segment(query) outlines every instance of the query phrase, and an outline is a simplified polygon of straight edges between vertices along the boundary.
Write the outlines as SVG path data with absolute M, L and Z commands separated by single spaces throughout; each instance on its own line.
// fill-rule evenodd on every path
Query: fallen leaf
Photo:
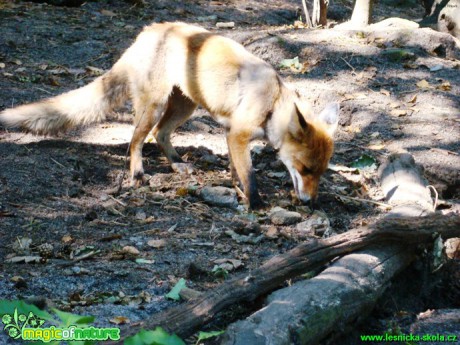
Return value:
M 136 256 L 140 254 L 140 251 L 136 248 L 132 246 L 126 246 L 122 248 L 122 252 L 126 254 L 136 255 L 134 256 Z
M 167 243 L 164 239 L 152 239 L 154 240 L 150 240 L 146 243 L 151 247 L 152 247 L 156 249 L 159 249 L 164 247 L 168 244 Z
M 451 89 L 451 84 L 447 81 L 445 82 L 444 82 L 440 85 L 439 85 L 435 88 L 442 91 L 450 91 Z
M 213 337 L 217 337 L 226 332 L 224 331 L 216 331 L 208 332 L 200 331 L 198 336 L 197 343 L 198 344 L 199 344 L 204 340 L 205 340 L 209 339 Z
M 416 103 L 417 99 L 417 95 L 415 95 L 407 102 L 410 103 Z
M 393 109 L 392 111 L 391 109 L 390 115 L 394 116 L 395 117 L 399 117 L 406 116 L 407 114 L 407 110 L 399 109 Z
M 180 296 L 179 294 L 182 289 L 186 287 L 186 282 L 184 278 L 181 278 L 171 290 L 169 293 L 165 295 L 166 298 L 178 301 L 180 300 Z
M 219 267 L 226 269 L 228 271 L 232 271 L 230 270 L 236 269 L 242 266 L 243 265 L 241 260 L 233 259 L 229 259 L 223 258 L 225 259 L 217 259 L 213 262 L 219 265 Z
M 128 318 L 124 316 L 117 316 L 109 320 L 110 323 L 118 325 L 127 324 L 131 323 L 131 320 Z
M 96 67 L 90 66 L 86 66 L 86 69 L 94 76 L 99 76 L 105 73 L 106 72 L 102 69 Z
M 116 16 L 116 13 L 112 11 L 103 9 L 99 12 L 102 14 L 102 15 L 112 17 Z
M 176 195 L 180 197 L 184 197 L 184 196 L 188 195 L 188 188 L 186 187 L 180 187 L 176 189 Z
M 424 79 L 416 83 L 417 87 L 421 88 L 422 89 L 429 88 L 433 87 L 429 84 L 429 82 Z
M 73 242 L 73 238 L 69 235 L 64 235 L 61 239 L 62 242 L 68 244 L 66 243 L 70 243 Z
M 0 69 L 2 69 L 6 67 L 5 63 L 0 63 Z
M 308 28 L 308 25 L 304 23 L 301 21 L 296 20 L 295 22 L 294 20 L 294 25 L 293 23 L 294 28 L 299 29 Z

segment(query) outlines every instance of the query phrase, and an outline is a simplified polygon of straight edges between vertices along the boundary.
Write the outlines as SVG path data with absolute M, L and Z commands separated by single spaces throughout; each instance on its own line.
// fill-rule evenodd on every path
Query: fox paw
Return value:
M 194 168 L 192 164 L 190 163 L 172 163 L 171 166 L 174 171 L 181 174 L 191 174 L 194 172 Z
M 147 180 L 147 179 L 143 172 L 137 172 L 132 176 L 131 181 L 130 183 L 131 187 L 138 188 L 146 184 Z
M 263 209 L 268 205 L 259 197 L 261 196 L 258 196 L 251 199 L 250 198 L 249 207 L 252 210 L 259 210 Z

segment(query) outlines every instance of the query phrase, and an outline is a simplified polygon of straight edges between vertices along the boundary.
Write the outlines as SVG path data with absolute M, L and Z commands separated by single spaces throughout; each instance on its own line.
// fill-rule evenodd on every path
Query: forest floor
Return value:
M 127 327 L 177 303 L 163 297 L 180 278 L 185 278 L 189 287 L 201 291 L 211 289 L 229 276 L 256 268 L 268 259 L 314 237 L 339 233 L 374 222 L 386 214 L 386 208 L 360 199 L 384 202 L 377 180 L 376 168 L 391 152 L 407 150 L 424 169 L 426 177 L 439 193 L 439 209 L 446 213 L 460 211 L 460 68 L 456 48 L 452 51 L 437 42 L 411 39 L 418 29 L 407 29 L 409 37 L 390 35 L 386 29 L 377 32 L 328 29 L 305 29 L 292 26 L 300 13 L 301 1 L 234 0 L 230 1 L 147 1 L 144 8 L 113 0 L 84 3 L 82 7 L 70 8 L 18 1 L 0 2 L 0 109 L 49 97 L 85 85 L 112 65 L 145 25 L 152 22 L 179 21 L 197 24 L 243 43 L 248 50 L 267 61 L 319 111 L 330 101 L 339 101 L 342 109 L 332 166 L 321 181 L 319 201 L 316 211 L 298 204 L 292 195 L 293 187 L 288 172 L 276 157 L 276 152 L 263 142 L 253 143 L 253 159 L 262 196 L 269 206 L 261 212 L 248 213 L 241 199 L 238 207 L 228 208 L 205 202 L 199 191 L 206 186 L 222 186 L 232 188 L 223 129 L 201 109 L 173 135 L 173 142 L 182 156 L 196 168 L 192 176 L 174 174 L 150 135 L 144 148 L 144 168 L 150 179 L 148 185 L 136 190 L 128 187 L 126 150 L 133 131 L 130 106 L 120 109 L 109 121 L 73 131 L 59 137 L 43 137 L 0 128 L 0 299 L 39 299 L 62 310 L 97 317 L 97 325 L 109 325 L 123 317 Z M 381 304 L 363 330 L 375 333 L 414 319 L 416 314 L 431 308 L 459 307 L 460 298 L 451 287 L 457 284 L 447 265 L 424 279 L 398 304 L 391 298 Z M 416 21 L 422 18 L 424 11 L 420 5 L 408 7 L 386 6 L 382 0 L 375 8 L 375 21 L 394 16 Z M 246 315 L 260 305 L 244 305 L 228 310 L 205 329 L 222 329 L 230 319 Z M 269 211 L 277 206 L 300 213 L 298 224 L 280 225 L 272 223 Z M 329 15 L 333 21 L 343 21 L 350 17 L 352 1 L 333 1 Z M 423 268 L 419 264 L 401 278 L 401 286 L 412 284 L 408 276 L 417 276 Z M 300 67 L 280 68 L 281 62 L 298 56 Z M 215 22 L 235 22 L 235 29 L 216 29 Z M 87 260 L 73 260 L 85 254 L 89 256 Z

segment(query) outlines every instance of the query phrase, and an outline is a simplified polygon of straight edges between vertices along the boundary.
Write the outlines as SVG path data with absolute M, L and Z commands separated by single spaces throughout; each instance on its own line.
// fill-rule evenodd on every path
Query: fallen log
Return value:
M 136 333 L 141 329 L 153 329 L 159 325 L 169 332 L 185 337 L 190 335 L 199 328 L 213 319 L 217 313 L 237 303 L 251 301 L 279 287 L 287 280 L 321 266 L 333 259 L 371 245 L 387 243 L 397 243 L 406 245 L 428 244 L 433 241 L 433 228 L 444 238 L 460 237 L 460 215 L 445 216 L 434 214 L 426 217 L 416 218 L 406 217 L 386 219 L 368 227 L 364 227 L 325 239 L 316 240 L 300 245 L 285 253 L 272 258 L 259 268 L 223 283 L 211 291 L 204 293 L 195 299 L 156 315 L 140 324 L 122 333 L 122 338 L 117 342 L 109 342 L 108 344 L 121 344 L 125 338 Z
M 375 304 L 395 275 L 408 266 L 414 257 L 414 250 L 411 250 L 411 240 L 400 238 L 401 225 L 410 227 L 422 219 L 432 218 L 411 218 L 431 213 L 433 209 L 430 193 L 419 169 L 410 154 L 396 154 L 390 156 L 385 164 L 379 170 L 382 188 L 387 200 L 393 207 L 386 220 L 375 225 L 379 231 L 368 233 L 369 238 L 385 234 L 381 241 L 392 239 L 396 240 L 394 244 L 369 248 L 343 257 L 313 279 L 298 282 L 287 288 L 274 292 L 268 299 L 268 305 L 245 320 L 236 323 L 228 327 L 223 344 L 241 345 L 246 344 L 316 344 L 332 333 L 341 333 L 350 325 L 364 320 L 363 318 L 371 312 Z M 427 234 L 431 234 L 440 227 L 436 224 L 431 224 L 426 228 L 427 232 L 415 226 L 409 231 L 403 233 L 423 237 Z

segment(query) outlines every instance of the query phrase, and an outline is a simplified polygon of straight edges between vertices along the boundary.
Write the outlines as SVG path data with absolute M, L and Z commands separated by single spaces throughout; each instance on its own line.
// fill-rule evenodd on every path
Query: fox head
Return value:
M 337 127 L 338 121 L 339 107 L 338 103 L 332 103 L 327 105 L 323 111 L 316 117 L 308 117 L 303 115 L 296 104 L 295 107 L 295 113 L 292 117 L 283 141 L 279 149 L 279 156 L 288 169 L 292 178 L 294 187 L 297 195 L 300 200 L 305 203 L 312 202 L 316 199 L 318 192 L 318 187 L 321 175 L 327 170 L 328 164 L 333 152 L 333 135 Z

